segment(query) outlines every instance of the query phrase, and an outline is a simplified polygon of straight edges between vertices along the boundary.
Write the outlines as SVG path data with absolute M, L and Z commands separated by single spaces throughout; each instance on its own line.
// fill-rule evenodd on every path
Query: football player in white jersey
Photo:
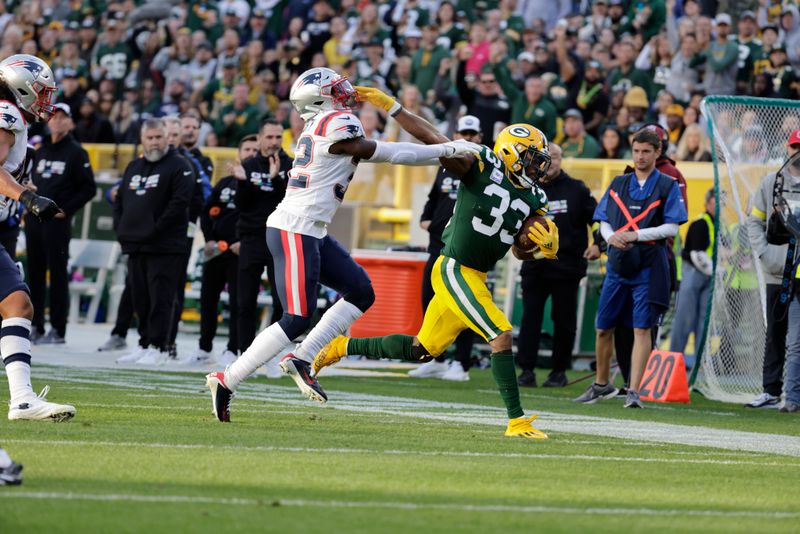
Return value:
M 37 195 L 19 183 L 25 178 L 27 147 L 27 125 L 29 121 L 46 122 L 52 116 L 54 109 L 52 103 L 56 89 L 53 74 L 49 66 L 40 59 L 30 55 L 13 55 L 0 62 L 0 208 L 7 210 L 8 204 L 17 201 L 42 220 L 65 216 L 52 200 Z M 27 287 L 18 268 L 4 248 L 0 246 L 0 315 L 3 319 L 0 328 L 0 355 L 3 360 L 10 390 L 9 419 L 45 420 L 64 421 L 75 415 L 74 406 L 53 403 L 46 400 L 48 386 L 37 396 L 33 391 L 30 378 L 30 335 L 33 310 Z M 12 462 L 0 448 L 0 484 L 19 484 L 21 480 L 21 466 Z
M 307 329 L 316 306 L 319 282 L 336 290 L 343 296 L 325 314 L 296 349 L 281 360 L 281 368 L 294 379 L 301 391 L 311 399 L 324 403 L 328 398 L 310 371 L 310 362 L 325 345 L 343 332 L 370 307 L 374 299 L 374 291 L 366 273 L 334 238 L 327 234 L 327 227 L 342 201 L 359 162 L 386 162 L 410 165 L 439 165 L 439 158 L 451 158 L 478 151 L 479 147 L 465 141 L 455 141 L 431 145 L 381 142 L 365 139 L 361 122 L 351 111 L 357 102 L 357 93 L 348 80 L 329 68 L 313 68 L 301 74 L 290 89 L 290 101 L 305 122 L 305 127 L 296 144 L 294 165 L 289 174 L 285 198 L 268 218 L 266 232 L 267 243 L 275 263 L 276 283 L 284 311 L 284 316 L 259 334 L 248 349 L 223 372 L 207 374 L 207 384 L 211 391 L 214 413 L 220 421 L 229 421 L 232 393 L 244 379 L 279 353 Z

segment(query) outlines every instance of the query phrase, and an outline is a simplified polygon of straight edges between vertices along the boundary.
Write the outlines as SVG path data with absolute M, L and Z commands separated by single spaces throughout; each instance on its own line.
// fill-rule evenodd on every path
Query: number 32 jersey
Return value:
M 326 236 L 327 227 L 341 203 L 358 164 L 358 159 L 348 155 L 337 155 L 329 153 L 330 146 L 336 142 L 365 136 L 363 128 L 358 118 L 348 111 L 332 111 L 319 114 L 307 123 L 295 146 L 295 157 L 292 169 L 288 172 L 287 194 L 267 220 L 267 226 L 319 238 Z
M 452 258 L 465 266 L 484 272 L 489 271 L 497 261 L 504 257 L 513 243 L 515 236 L 525 219 L 534 215 L 545 215 L 548 209 L 546 194 L 537 185 L 530 189 L 516 188 L 507 177 L 504 163 L 488 147 L 483 146 L 468 172 L 462 176 L 453 214 L 443 233 L 444 248 L 441 255 Z

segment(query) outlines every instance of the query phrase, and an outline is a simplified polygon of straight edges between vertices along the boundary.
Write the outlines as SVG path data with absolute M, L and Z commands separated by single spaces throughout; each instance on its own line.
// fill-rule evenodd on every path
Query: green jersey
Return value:
M 545 193 L 535 185 L 532 189 L 518 189 L 509 180 L 504 163 L 488 147 L 483 146 L 480 153 L 467 173 L 462 176 L 453 214 L 443 233 L 444 248 L 441 254 L 457 261 L 464 266 L 483 272 L 488 272 L 496 262 L 505 256 L 514 241 L 514 237 L 525 219 L 535 214 L 544 215 L 547 211 L 547 199 Z

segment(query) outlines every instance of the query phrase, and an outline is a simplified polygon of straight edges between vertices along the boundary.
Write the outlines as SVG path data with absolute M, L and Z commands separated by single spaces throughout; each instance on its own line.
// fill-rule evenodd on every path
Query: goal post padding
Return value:
M 694 389 L 713 399 L 729 402 L 747 402 L 762 391 L 762 371 L 766 333 L 765 279 L 760 262 L 751 248 L 745 226 L 745 220 L 750 210 L 750 199 L 765 175 L 778 170 L 788 156 L 785 146 L 791 132 L 800 127 L 800 101 L 746 97 L 708 96 L 701 103 L 702 114 L 707 123 L 712 150 L 716 204 L 712 283 L 700 351 L 690 381 Z

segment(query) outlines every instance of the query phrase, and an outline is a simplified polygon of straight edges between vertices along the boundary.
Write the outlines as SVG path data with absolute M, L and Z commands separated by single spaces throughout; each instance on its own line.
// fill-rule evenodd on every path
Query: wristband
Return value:
M 400 112 L 403 109 L 401 104 L 395 100 L 391 107 L 389 108 L 388 112 L 391 117 L 396 117 Z

